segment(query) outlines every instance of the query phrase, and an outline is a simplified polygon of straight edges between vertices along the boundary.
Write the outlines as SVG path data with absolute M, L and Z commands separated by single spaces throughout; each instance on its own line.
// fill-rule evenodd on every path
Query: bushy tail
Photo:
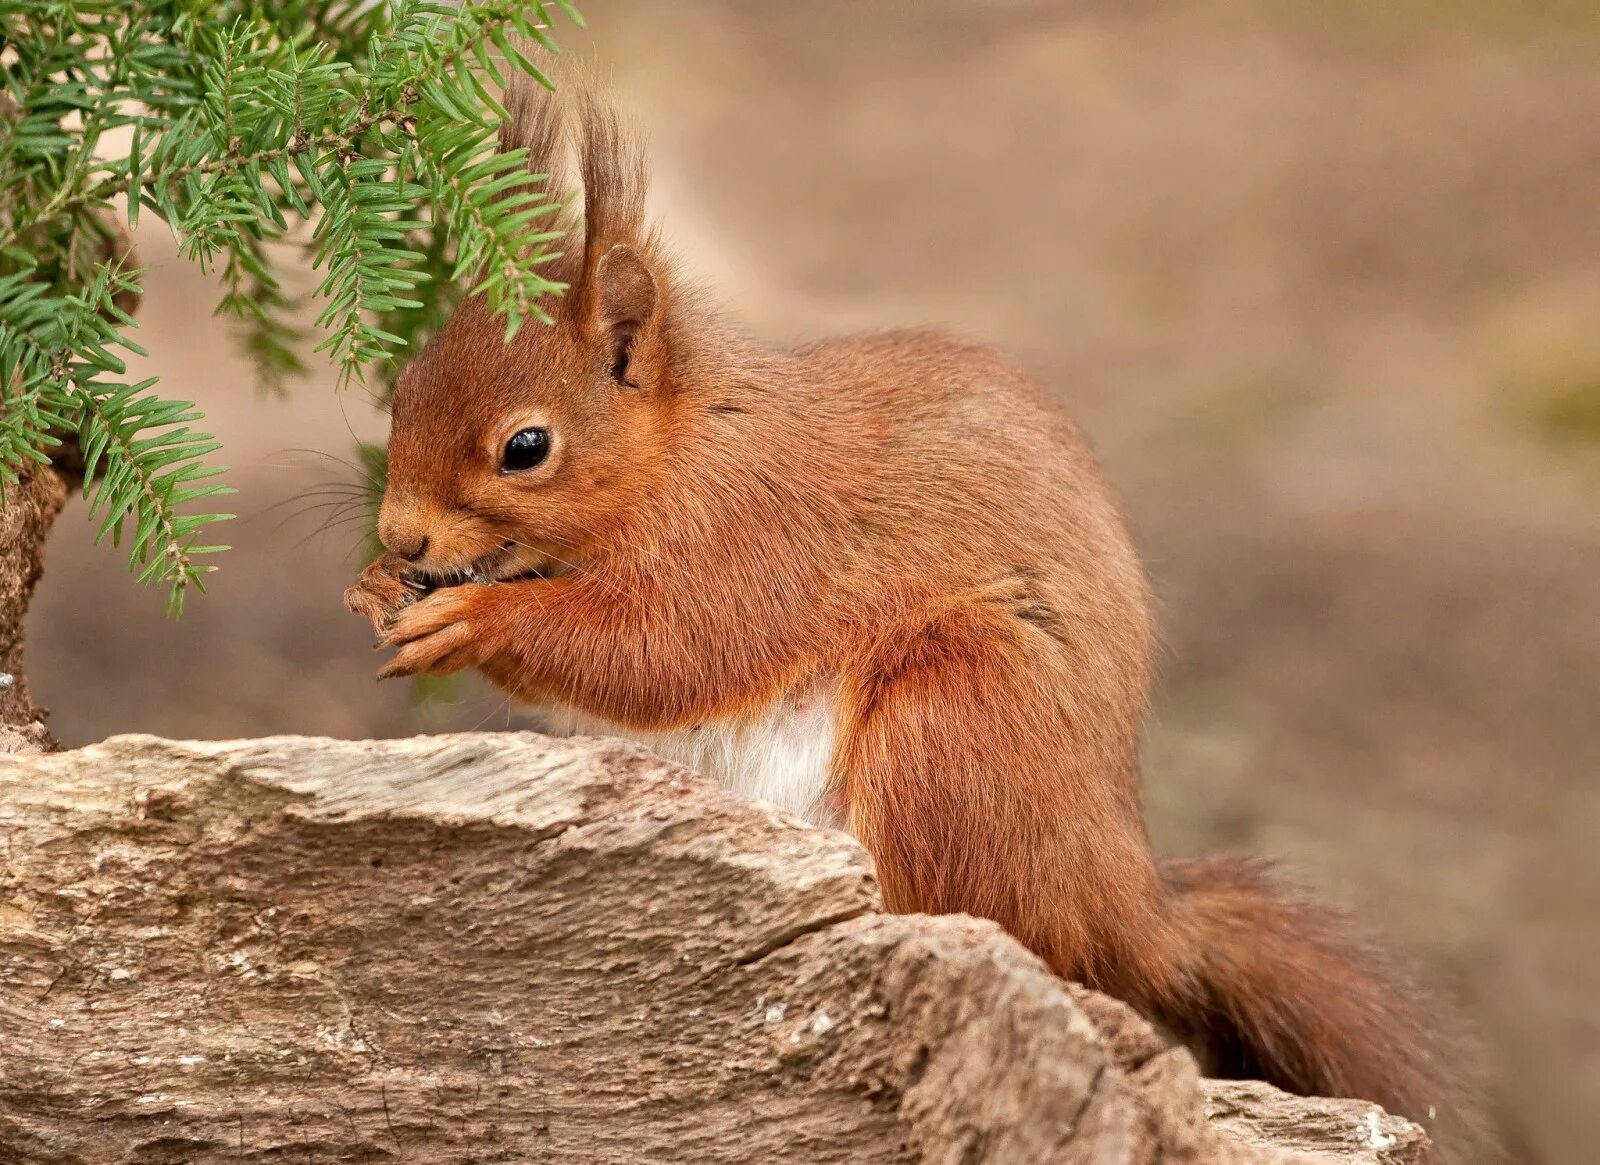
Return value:
M 1179 943 L 1184 975 L 1182 1014 L 1162 1017 L 1199 1054 L 1209 1074 L 1227 1077 L 1262 1079 L 1296 1094 L 1365 1098 L 1425 1126 L 1438 1148 L 1434 1160 L 1464 1163 L 1492 1159 L 1478 1119 L 1469 1111 L 1462 1081 L 1473 1075 L 1462 1043 L 1433 1006 L 1376 951 L 1357 938 L 1342 913 L 1298 898 L 1278 884 L 1266 863 L 1230 858 L 1167 861 L 1160 866 Z

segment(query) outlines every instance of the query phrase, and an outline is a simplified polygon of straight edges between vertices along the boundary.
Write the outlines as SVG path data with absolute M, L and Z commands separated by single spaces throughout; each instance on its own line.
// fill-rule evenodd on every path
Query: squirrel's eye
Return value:
M 502 469 L 507 472 L 515 472 L 535 468 L 543 462 L 548 455 L 550 447 L 549 433 L 545 428 L 531 427 L 519 431 L 510 438 L 505 447 L 503 454 Z

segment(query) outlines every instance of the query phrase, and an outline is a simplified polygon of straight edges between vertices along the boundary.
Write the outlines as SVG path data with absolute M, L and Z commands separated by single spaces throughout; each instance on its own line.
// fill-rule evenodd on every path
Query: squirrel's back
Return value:
M 1148 588 L 1114 493 L 1060 401 L 997 348 L 934 330 L 894 330 L 826 340 L 796 350 L 797 381 L 805 385 L 795 422 L 820 411 L 842 427 L 838 454 L 856 462 L 842 476 L 859 543 L 845 575 L 871 575 L 888 563 L 900 587 L 911 572 L 938 588 L 984 586 L 1016 576 L 1038 591 L 1051 619 L 1072 613 L 1105 634 L 1103 662 L 1130 672 L 1141 686 L 1147 676 L 1151 637 Z

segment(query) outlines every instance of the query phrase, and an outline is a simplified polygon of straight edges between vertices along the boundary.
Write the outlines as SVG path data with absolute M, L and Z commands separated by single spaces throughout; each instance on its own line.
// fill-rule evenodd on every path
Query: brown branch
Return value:
M 46 711 L 33 703 L 23 668 L 23 625 L 33 593 L 42 572 L 44 542 L 68 494 L 63 478 L 50 466 L 31 465 L 21 471 L 20 481 L 6 487 L 0 499 L 0 752 L 52 752 L 57 746 L 45 723 Z

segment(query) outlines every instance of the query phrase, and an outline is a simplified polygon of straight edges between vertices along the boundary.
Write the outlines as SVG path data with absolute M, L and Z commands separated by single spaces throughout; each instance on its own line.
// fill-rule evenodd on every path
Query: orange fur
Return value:
M 660 730 L 752 714 L 821 677 L 838 683 L 838 724 L 831 779 L 849 825 L 874 855 L 887 901 L 894 910 L 974 913 L 999 921 L 1060 973 L 1120 995 L 1232 1067 L 1301 1091 L 1363 1095 L 1425 1122 L 1450 1096 L 1420 1023 L 1327 913 L 1293 906 L 1244 866 L 1154 863 L 1147 846 L 1138 791 L 1138 741 L 1149 681 L 1151 634 L 1147 586 L 1113 498 L 1076 431 L 1023 372 L 988 348 L 925 332 L 891 332 L 768 352 L 738 337 L 684 291 L 643 222 L 643 164 L 612 116 L 586 104 L 577 142 L 585 185 L 584 247 L 561 267 L 573 286 L 550 328 L 524 327 L 511 345 L 481 299 L 468 300 L 404 375 L 396 394 L 381 534 L 393 553 L 371 568 L 349 597 L 400 648 L 386 675 L 477 666 L 499 687 L 530 704 L 558 701 L 623 725 Z M 536 170 L 561 172 L 549 107 L 516 97 L 508 143 L 530 145 Z M 499 472 L 498 449 L 533 417 L 555 434 L 551 462 L 525 474 Z M 451 585 L 402 608 L 397 579 L 508 578 L 532 570 L 542 577 Z

